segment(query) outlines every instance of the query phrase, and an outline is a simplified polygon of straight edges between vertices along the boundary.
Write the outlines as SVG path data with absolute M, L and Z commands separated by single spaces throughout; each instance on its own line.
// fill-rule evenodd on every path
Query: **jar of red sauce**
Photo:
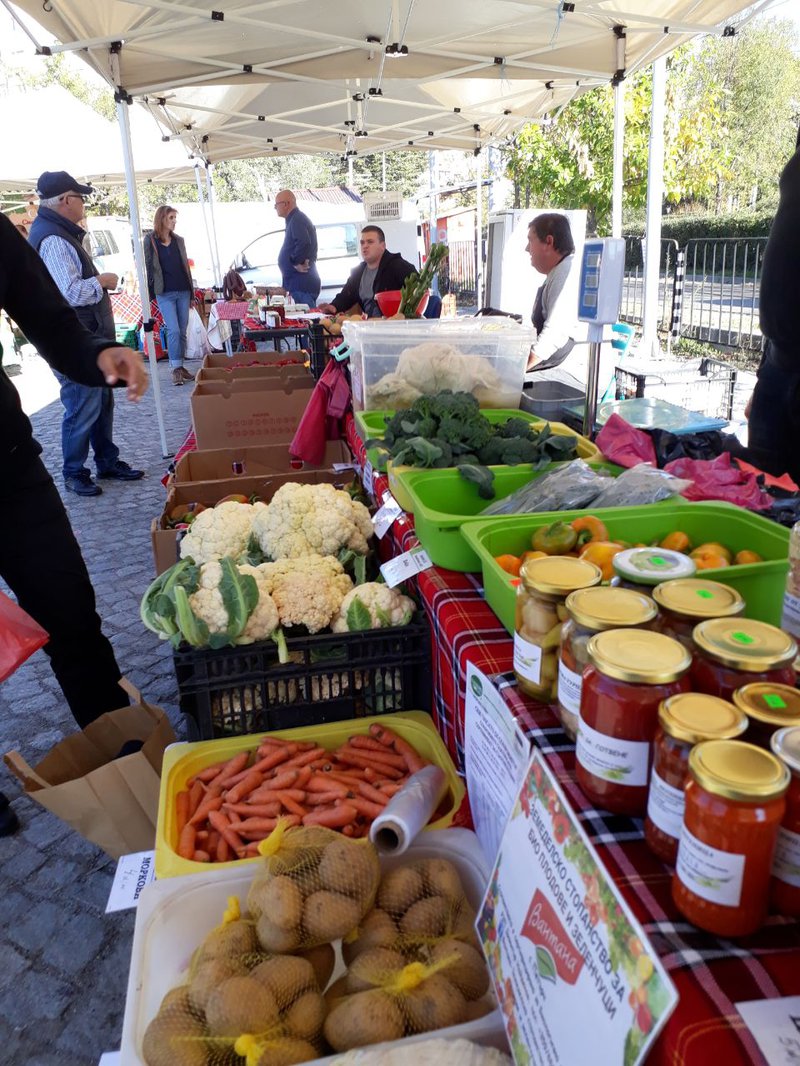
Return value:
M 785 916 L 800 917 L 800 727 L 789 727 L 780 730 L 772 735 L 771 743 L 774 754 L 786 765 L 792 775 L 786 798 L 786 810 L 779 833 L 773 865 L 770 889 L 770 902 L 772 909 Z
M 771 751 L 771 737 L 777 730 L 787 727 L 800 726 L 800 690 L 788 685 L 757 682 L 744 685 L 733 693 L 733 701 L 749 718 L 749 728 L 743 739 Z
M 597 586 L 570 593 L 564 605 L 569 616 L 561 629 L 561 647 L 558 668 L 558 713 L 567 736 L 573 741 L 577 737 L 583 682 L 583 672 L 589 664 L 588 644 L 594 634 L 609 629 L 633 628 L 648 625 L 655 619 L 658 609 L 648 595 L 628 589 Z
M 645 840 L 652 851 L 664 861 L 675 864 L 684 810 L 684 792 L 688 774 L 689 754 L 696 743 L 711 739 L 733 739 L 742 735 L 747 727 L 747 716 L 732 704 L 716 697 L 696 693 L 683 693 L 663 701 L 659 708 L 659 726 L 656 734 L 645 827 Z
M 654 628 L 678 640 L 694 653 L 693 630 L 699 622 L 714 618 L 740 616 L 745 608 L 745 602 L 737 591 L 721 583 L 701 578 L 689 578 L 665 581 L 652 589 L 652 595 L 660 610 L 659 616 Z
M 779 830 L 786 808 L 785 796 L 791 775 L 776 756 L 758 747 L 735 740 L 709 740 L 694 746 L 689 756 L 689 778 L 686 785 L 684 820 L 672 884 L 673 900 L 682 914 L 695 925 L 720 937 L 741 937 L 756 932 L 766 917 L 772 864 Z
M 717 618 L 698 623 L 693 632 L 695 653 L 691 674 L 693 690 L 731 700 L 734 692 L 745 685 L 757 681 L 794 686 L 796 678 L 793 663 L 797 655 L 797 645 L 791 637 L 776 627 L 763 622 L 749 619 Z
M 688 672 L 692 658 L 680 643 L 666 636 L 644 629 L 613 629 L 597 634 L 589 640 L 587 647 L 589 662 L 583 676 L 576 755 L 576 772 L 579 785 L 594 804 L 612 812 L 640 816 L 645 815 L 652 758 L 652 746 L 658 723 L 658 709 L 661 702 L 671 696 L 689 690 Z

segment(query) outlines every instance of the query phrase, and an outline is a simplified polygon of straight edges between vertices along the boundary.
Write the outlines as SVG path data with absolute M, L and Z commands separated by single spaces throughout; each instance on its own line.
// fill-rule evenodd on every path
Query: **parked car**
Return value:
M 120 289 L 124 286 L 126 279 L 135 274 L 131 224 L 128 219 L 114 216 L 89 216 L 87 220 L 88 238 L 88 250 L 99 272 L 112 272 L 118 275 Z

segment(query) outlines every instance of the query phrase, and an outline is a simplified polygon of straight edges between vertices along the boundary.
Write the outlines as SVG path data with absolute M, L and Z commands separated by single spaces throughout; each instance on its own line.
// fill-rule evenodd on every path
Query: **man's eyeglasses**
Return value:
M 80 194 L 68 193 L 61 197 L 61 202 L 66 202 L 73 198 L 76 198 L 80 200 L 84 203 L 87 203 L 88 197 Z
M 283 201 L 275 201 L 275 206 L 288 206 L 290 202 L 285 200 Z

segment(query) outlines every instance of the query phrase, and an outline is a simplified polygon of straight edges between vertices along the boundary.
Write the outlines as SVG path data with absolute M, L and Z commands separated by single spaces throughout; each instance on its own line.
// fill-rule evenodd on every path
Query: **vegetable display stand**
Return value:
M 277 646 L 271 641 L 214 650 L 182 646 L 173 653 L 181 711 L 191 717 L 196 738 L 211 739 L 321 723 L 430 706 L 430 637 L 428 623 L 421 617 L 406 626 L 342 633 L 287 637 L 290 662 L 280 665 Z

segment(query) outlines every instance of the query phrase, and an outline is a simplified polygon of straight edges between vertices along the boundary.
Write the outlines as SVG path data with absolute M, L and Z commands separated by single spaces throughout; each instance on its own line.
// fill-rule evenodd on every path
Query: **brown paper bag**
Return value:
M 4 757 L 5 763 L 22 783 L 27 794 L 113 858 L 154 848 L 159 796 L 161 766 L 165 747 L 177 740 L 165 711 L 148 704 L 133 689 L 134 704 L 103 715 L 81 731 L 66 737 L 36 766 L 32 769 L 19 752 L 9 752 Z M 125 741 L 134 739 L 145 741 L 142 751 L 114 760 Z

